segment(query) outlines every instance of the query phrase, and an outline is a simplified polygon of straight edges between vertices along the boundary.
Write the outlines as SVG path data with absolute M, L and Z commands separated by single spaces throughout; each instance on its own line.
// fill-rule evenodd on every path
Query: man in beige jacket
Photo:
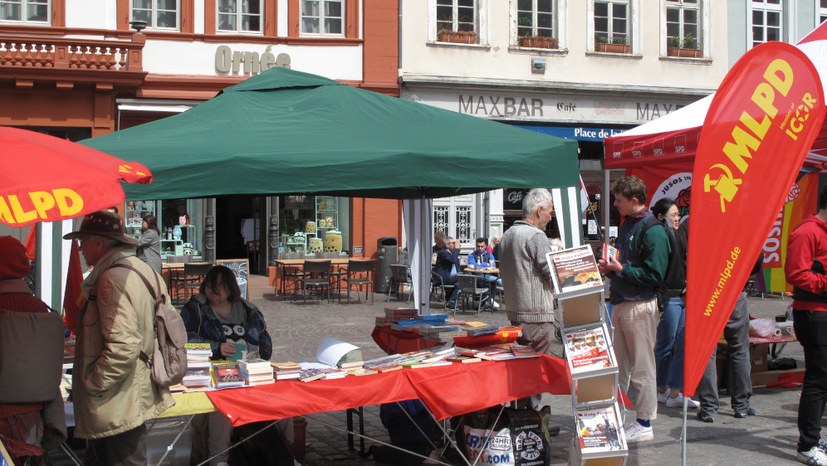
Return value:
M 122 220 L 111 212 L 100 211 L 85 216 L 78 231 L 65 235 L 64 239 L 79 239 L 81 251 L 88 265 L 95 267 L 81 285 L 85 301 L 77 320 L 77 337 L 73 376 L 72 396 L 75 413 L 75 436 L 87 439 L 85 465 L 146 465 L 146 420 L 154 418 L 174 404 L 168 389 L 160 387 L 151 380 L 149 364 L 140 358 L 141 353 L 153 355 L 154 341 L 154 300 L 140 276 L 127 268 L 112 267 L 115 263 L 128 264 L 136 269 L 152 283 L 156 281 L 154 271 L 135 255 L 136 240 L 126 236 Z M 158 280 L 159 292 L 169 297 L 163 280 Z

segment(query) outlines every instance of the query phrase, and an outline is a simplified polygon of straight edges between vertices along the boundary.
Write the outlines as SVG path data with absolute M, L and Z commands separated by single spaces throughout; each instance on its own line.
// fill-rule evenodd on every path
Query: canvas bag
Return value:
M 155 343 L 152 357 L 142 352 L 139 357 L 150 365 L 152 380 L 157 384 L 166 388 L 181 382 L 187 371 L 187 355 L 184 346 L 188 339 L 185 325 L 180 315 L 176 309 L 166 302 L 166 298 L 163 294 L 157 293 L 143 274 L 129 264 L 118 263 L 111 266 L 126 268 L 137 273 L 144 283 L 155 301 Z M 158 274 L 154 272 L 157 287 L 160 291 L 160 280 Z

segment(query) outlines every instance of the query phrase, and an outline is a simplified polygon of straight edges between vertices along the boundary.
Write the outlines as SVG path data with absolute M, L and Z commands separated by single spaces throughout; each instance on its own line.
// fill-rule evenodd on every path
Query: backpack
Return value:
M 142 351 L 139 358 L 150 365 L 152 381 L 160 386 L 166 388 L 181 382 L 187 371 L 187 354 L 184 346 L 188 339 L 186 328 L 182 318 L 177 310 L 166 302 L 166 297 L 162 294 L 157 294 L 145 276 L 130 264 L 117 263 L 112 266 L 125 268 L 133 271 L 139 275 L 155 301 L 155 341 L 153 354 L 151 357 Z M 157 287 L 160 291 L 160 282 L 158 273 L 154 273 Z
M 669 276 L 673 263 L 673 255 L 677 250 L 674 233 L 669 231 L 665 225 L 654 216 L 646 218 L 637 235 L 636 251 L 639 257 L 643 262 L 643 240 L 646 232 L 654 226 L 659 225 L 665 229 L 669 243 L 669 259 L 666 271 L 664 275 L 664 280 L 655 287 L 657 301 L 657 305 L 659 312 L 663 312 L 666 306 L 665 287 L 665 278 Z

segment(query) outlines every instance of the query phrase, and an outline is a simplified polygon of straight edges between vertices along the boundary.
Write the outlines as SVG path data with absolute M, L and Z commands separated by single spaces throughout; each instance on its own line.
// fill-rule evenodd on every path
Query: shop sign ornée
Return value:
M 218 73 L 231 73 L 235 75 L 240 73 L 246 75 L 255 75 L 275 67 L 286 68 L 290 69 L 291 59 L 288 53 L 280 53 L 277 55 L 271 52 L 271 46 L 267 46 L 264 53 L 260 54 L 255 51 L 244 51 L 232 50 L 228 45 L 221 45 L 216 49 L 215 56 L 215 68 Z

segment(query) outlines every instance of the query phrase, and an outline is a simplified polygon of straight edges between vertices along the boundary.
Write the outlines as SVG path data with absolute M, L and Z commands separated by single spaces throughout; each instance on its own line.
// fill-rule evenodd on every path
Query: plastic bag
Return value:
M 773 318 L 759 318 L 749 321 L 749 335 L 756 337 L 768 337 L 775 336 L 778 328 Z
M 493 424 L 499 411 L 498 407 L 472 413 L 465 416 L 461 432 L 464 434 L 461 443 L 469 460 L 473 461 L 479 456 L 478 465 L 541 466 L 550 464 L 551 453 L 549 439 L 542 426 L 546 420 L 542 414 L 532 409 L 505 409 L 495 425 Z

